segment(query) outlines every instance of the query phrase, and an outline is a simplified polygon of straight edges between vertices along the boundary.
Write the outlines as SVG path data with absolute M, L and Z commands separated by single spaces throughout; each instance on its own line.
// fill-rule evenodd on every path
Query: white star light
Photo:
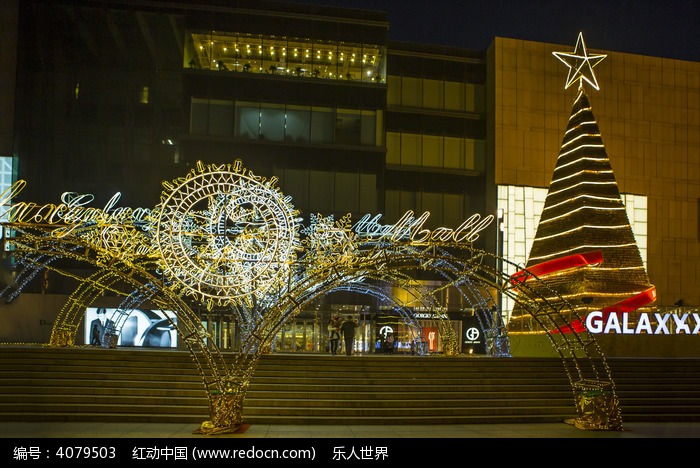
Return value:
M 556 52 L 552 52 L 554 56 L 566 65 L 569 69 L 565 89 L 568 89 L 574 82 L 579 81 L 579 89 L 582 88 L 584 80 L 599 91 L 599 87 L 593 69 L 597 65 L 608 55 L 602 54 L 589 55 L 581 32 L 579 33 L 575 49 L 572 53 Z

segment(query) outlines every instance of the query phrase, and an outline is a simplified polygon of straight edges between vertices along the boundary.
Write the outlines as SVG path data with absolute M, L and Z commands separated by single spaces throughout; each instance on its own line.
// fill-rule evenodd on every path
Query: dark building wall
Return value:
M 325 7 L 266 2 L 227 2 L 220 7 L 213 6 L 206 12 L 187 8 L 187 28 L 197 30 L 240 31 L 255 34 L 272 34 L 277 31 L 280 36 L 295 37 L 309 37 L 321 40 L 353 42 L 357 43 L 370 42 L 383 44 L 387 42 L 388 30 L 388 22 L 385 14 L 378 11 L 340 9 Z
M 0 155 L 13 155 L 13 132 L 15 100 L 17 33 L 18 0 L 6 0 L 0 3 L 0 45 L 0 83 L 0 120 Z
M 158 41 L 159 49 L 153 49 L 153 38 L 167 20 L 157 15 L 112 9 L 94 4 L 79 8 L 72 3 L 29 1 L 21 2 L 18 68 L 17 144 L 19 177 L 28 180 L 29 184 L 23 196 L 31 200 L 54 202 L 65 190 L 95 194 L 97 203 L 105 201 L 117 191 L 125 193 L 124 203 L 131 206 L 150 205 L 157 199 L 162 168 L 169 174 L 166 162 L 168 150 L 161 143 L 163 139 L 182 130 L 186 123 L 182 103 L 182 87 L 180 83 L 181 55 L 171 30 Z
M 188 72 L 185 76 L 185 94 L 189 96 L 217 99 L 234 99 L 287 104 L 345 107 L 363 109 L 381 109 L 385 107 L 386 91 L 384 86 L 372 84 L 368 85 L 353 82 L 309 79 L 290 79 L 262 74 L 249 76 L 242 73 L 232 73 L 223 75 L 219 72 Z
M 64 190 L 95 194 L 98 206 L 118 191 L 123 193 L 123 203 L 130 206 L 151 206 L 158 201 L 161 181 L 184 175 L 197 159 L 227 163 L 238 157 L 262 172 L 285 167 L 379 173 L 383 148 L 323 147 L 289 145 L 190 135 L 191 98 L 242 100 L 251 102 L 381 110 L 386 106 L 385 89 L 383 85 L 248 74 L 224 74 L 183 68 L 183 43 L 191 28 L 236 30 L 248 33 L 302 35 L 319 40 L 371 41 L 380 45 L 385 42 L 388 23 L 384 14 L 274 4 L 274 10 L 266 10 L 266 2 L 173 2 L 161 5 L 133 2 L 52 2 L 30 0 L 22 2 L 20 18 L 22 39 L 19 50 L 19 98 L 23 105 L 17 111 L 19 177 L 30 181 L 23 198 L 54 203 Z

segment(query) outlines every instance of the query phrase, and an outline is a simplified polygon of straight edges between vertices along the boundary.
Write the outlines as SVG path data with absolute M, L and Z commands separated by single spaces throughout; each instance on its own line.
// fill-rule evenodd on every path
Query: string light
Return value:
M 588 250 L 604 248 L 636 247 L 636 243 L 632 242 L 634 243 L 616 244 L 601 245 L 587 244 L 579 245 L 575 247 L 568 249 L 558 251 L 551 254 L 540 256 L 532 257 L 528 260 L 540 260 L 552 258 L 582 250 Z
M 543 208 L 543 212 L 549 210 L 559 207 L 563 205 L 572 203 L 578 200 L 584 199 L 605 201 L 606 202 L 619 202 L 619 199 L 612 197 L 608 197 L 598 196 L 590 194 L 581 194 L 576 196 L 565 199 L 560 202 L 549 205 Z
M 554 184 L 562 182 L 572 178 L 578 177 L 585 174 L 595 175 L 606 174 L 613 174 L 613 170 L 607 170 L 597 171 L 589 169 L 587 169 L 556 179 L 552 180 L 551 184 Z
M 608 157 L 600 157 L 584 156 L 586 157 L 581 157 L 573 161 L 566 163 L 558 164 L 554 171 L 555 173 L 564 169 L 570 166 L 591 161 L 592 162 L 609 162 Z
M 620 211 L 625 212 L 625 207 L 602 207 L 598 206 L 584 205 L 585 206 L 578 207 L 564 214 L 540 220 L 540 225 L 546 224 L 559 219 L 569 217 L 575 213 L 582 210 L 610 211 Z
M 547 236 L 542 236 L 538 237 L 535 241 L 539 241 L 548 240 L 563 236 L 586 229 L 626 229 L 630 226 L 626 225 L 606 226 L 585 224 L 585 225 L 578 226 L 567 230 L 558 232 L 554 234 Z

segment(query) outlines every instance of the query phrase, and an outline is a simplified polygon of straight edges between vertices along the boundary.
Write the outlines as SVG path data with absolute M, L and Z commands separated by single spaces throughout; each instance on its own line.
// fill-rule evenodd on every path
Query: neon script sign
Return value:
M 151 209 L 142 208 L 116 207 L 122 194 L 116 193 L 112 196 L 103 209 L 88 206 L 94 199 L 93 194 L 78 194 L 74 192 L 64 192 L 61 197 L 61 203 L 40 205 L 33 202 L 20 202 L 12 204 L 8 209 L 0 212 L 0 219 L 5 219 L 12 223 L 30 223 L 54 225 L 59 226 L 51 233 L 56 237 L 63 237 L 71 233 L 75 228 L 84 223 L 93 222 L 100 224 L 122 224 L 128 221 L 144 221 L 154 213 Z M 26 181 L 18 180 L 0 195 L 0 206 L 5 206 L 26 187 Z
M 384 225 L 380 223 L 382 215 L 378 214 L 373 217 L 369 214 L 364 215 L 352 228 L 360 236 L 372 240 L 388 240 L 393 241 L 408 240 L 416 244 L 426 244 L 432 242 L 473 242 L 479 237 L 478 233 L 484 230 L 494 219 L 494 215 L 489 215 L 483 218 L 478 214 L 474 214 L 456 228 L 441 227 L 431 230 L 423 227 L 430 216 L 430 212 L 426 211 L 416 218 L 413 211 L 409 210 L 394 224 Z
M 122 193 L 116 192 L 102 209 L 86 206 L 95 200 L 93 194 L 80 194 L 73 192 L 64 192 L 61 196 L 61 203 L 41 205 L 33 202 L 16 202 L 0 213 L 0 219 L 4 219 L 11 223 L 32 223 L 58 226 L 52 233 L 55 237 L 63 237 L 71 233 L 80 225 L 91 222 L 103 225 L 108 224 L 121 224 L 146 221 L 155 215 L 157 211 L 147 208 L 133 208 L 116 206 Z M 493 214 L 483 218 L 478 214 L 473 214 L 455 229 L 447 227 L 438 227 L 432 230 L 424 227 L 431 214 L 427 211 L 416 217 L 412 210 L 407 210 L 395 224 L 380 224 L 382 214 L 372 215 L 367 213 L 353 226 L 353 230 L 361 237 L 374 241 L 407 241 L 416 244 L 427 244 L 433 242 L 473 242 L 479 237 L 479 233 L 488 227 L 494 219 Z M 27 185 L 25 180 L 18 180 L 0 195 L 0 206 L 7 206 Z

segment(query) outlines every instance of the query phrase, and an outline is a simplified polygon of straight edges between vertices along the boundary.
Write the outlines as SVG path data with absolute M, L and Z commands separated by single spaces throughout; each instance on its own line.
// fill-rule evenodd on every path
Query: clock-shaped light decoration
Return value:
M 241 301 L 250 302 L 253 297 L 263 296 L 283 282 L 298 245 L 297 212 L 291 204 L 291 198 L 282 194 L 276 186 L 276 180 L 255 176 L 238 161 L 233 165 L 205 165 L 200 162 L 186 177 L 165 183 L 158 214 L 155 239 L 165 274 L 175 280 L 175 287 L 182 289 L 185 295 L 202 298 L 210 305 L 225 305 Z

